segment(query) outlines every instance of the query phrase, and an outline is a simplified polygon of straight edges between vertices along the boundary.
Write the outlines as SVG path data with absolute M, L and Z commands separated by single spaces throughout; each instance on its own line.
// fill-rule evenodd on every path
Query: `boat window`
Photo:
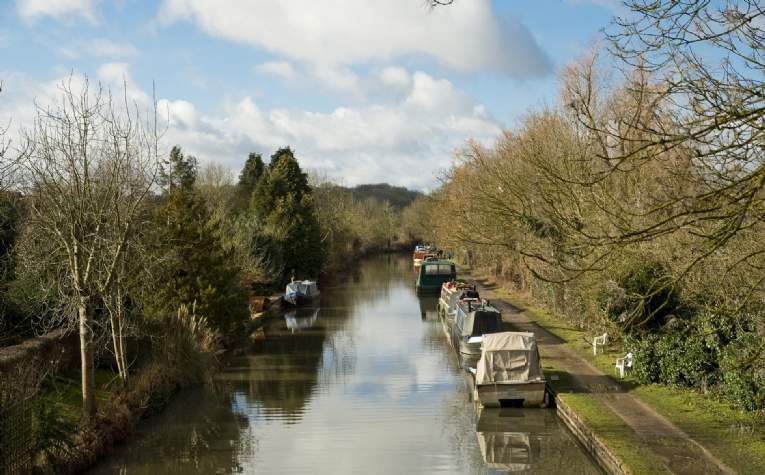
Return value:
M 439 268 L 439 274 L 442 275 L 451 275 L 452 273 L 452 266 L 449 264 L 442 264 L 438 266 Z

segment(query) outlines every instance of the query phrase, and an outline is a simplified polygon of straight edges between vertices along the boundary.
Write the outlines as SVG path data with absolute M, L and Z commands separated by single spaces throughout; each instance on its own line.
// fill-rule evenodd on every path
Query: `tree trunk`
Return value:
M 86 421 L 92 421 L 96 413 L 95 385 L 94 376 L 93 324 L 90 303 L 88 297 L 80 297 L 78 305 L 79 327 L 81 351 L 81 372 L 83 411 L 83 416 Z

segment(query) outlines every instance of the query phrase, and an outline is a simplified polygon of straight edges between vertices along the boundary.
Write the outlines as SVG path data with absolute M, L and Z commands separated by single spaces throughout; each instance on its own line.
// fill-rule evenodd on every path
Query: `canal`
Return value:
M 396 255 L 364 260 L 353 271 L 324 286 L 319 311 L 301 311 L 270 322 L 246 354 L 233 360 L 210 387 L 184 391 L 162 414 L 142 423 L 132 438 L 91 471 L 96 474 L 217 474 L 240 473 L 290 474 L 423 473 L 600 473 L 555 415 L 554 409 L 510 409 L 477 411 L 470 399 L 468 384 L 442 332 L 435 309 L 435 299 L 417 299 L 410 259 Z

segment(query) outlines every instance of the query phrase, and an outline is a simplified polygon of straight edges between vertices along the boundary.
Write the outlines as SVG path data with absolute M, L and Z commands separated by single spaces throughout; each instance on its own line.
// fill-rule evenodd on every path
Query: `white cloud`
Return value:
M 500 133 L 500 125 L 488 115 L 482 105 L 476 103 L 446 80 L 434 78 L 423 72 L 409 73 L 403 70 L 394 73 L 399 79 L 410 78 L 408 89 L 397 100 L 354 106 L 338 107 L 328 113 L 281 108 L 264 110 L 249 96 L 226 101 L 216 113 L 201 112 L 195 104 L 187 100 L 165 98 L 158 101 L 159 117 L 168 119 L 168 128 L 163 138 L 166 149 L 177 143 L 204 162 L 215 161 L 234 169 L 241 167 L 248 153 L 254 151 L 268 155 L 278 148 L 289 145 L 295 149 L 303 168 L 318 170 L 349 185 L 384 181 L 412 187 L 425 188 L 432 186 L 439 171 L 450 166 L 454 150 L 471 137 L 487 143 Z M 13 127 L 32 125 L 34 101 L 43 106 L 56 101 L 62 79 L 38 83 L 25 76 L 2 72 L 8 92 L 0 97 L 0 122 L 14 117 Z M 97 71 L 96 78 L 117 95 L 125 84 L 129 99 L 142 107 L 151 107 L 151 97 L 130 78 L 130 66 L 126 63 L 115 62 L 102 64 Z M 84 77 L 74 74 L 75 90 Z
M 115 59 L 116 58 L 130 58 L 138 55 L 139 51 L 136 47 L 127 42 L 117 42 L 104 38 L 96 38 L 85 40 L 78 40 L 57 49 L 58 53 L 62 56 L 69 59 L 76 59 L 87 56 Z
M 183 101 L 164 102 L 170 109 L 171 127 L 166 136 L 168 144 L 177 143 L 204 161 L 211 160 L 223 163 L 232 168 L 240 167 L 248 152 L 257 151 L 267 155 L 277 148 L 288 145 L 294 147 L 303 167 L 317 169 L 348 184 L 383 181 L 420 188 L 433 186 L 438 171 L 449 166 L 454 149 L 462 145 L 467 138 L 475 138 L 484 142 L 492 141 L 500 131 L 500 125 L 486 114 L 484 108 L 456 89 L 449 81 L 436 79 L 422 72 L 415 72 L 408 92 L 400 101 L 354 107 L 339 107 L 327 113 L 278 108 L 270 110 L 262 110 L 250 96 L 225 104 L 221 114 L 201 115 L 190 104 Z
M 125 92 L 128 100 L 137 104 L 143 107 L 149 107 L 152 103 L 150 96 L 135 83 L 130 74 L 130 64 L 122 62 L 103 63 L 97 70 L 97 77 L 105 87 L 115 94 L 121 95 Z
M 49 17 L 57 19 L 61 19 L 69 17 L 80 17 L 92 23 L 96 23 L 96 16 L 94 0 L 16 0 L 17 13 L 26 21 L 31 22 L 42 17 Z
M 275 76 L 285 80 L 292 81 L 296 79 L 297 73 L 292 64 L 286 61 L 274 61 L 260 64 L 255 67 L 256 72 L 260 74 Z
M 411 82 L 411 78 L 408 72 L 404 68 L 398 67 L 386 67 L 377 74 L 382 83 L 388 86 L 396 88 L 405 88 L 409 86 Z
M 312 78 L 320 84 L 323 88 L 349 94 L 351 96 L 360 97 L 362 94 L 362 87 L 361 80 L 357 74 L 348 68 L 323 65 L 315 65 L 310 71 Z
M 458 2 L 447 8 L 429 10 L 418 0 L 390 0 L 374 2 L 361 2 L 357 0 L 336 0 L 330 3 L 311 0 L 292 0 L 288 2 L 275 2 L 271 0 L 253 0 L 245 2 L 221 2 L 213 0 L 165 0 L 159 12 L 159 19 L 166 23 L 185 20 L 194 22 L 211 35 L 255 46 L 307 63 L 342 65 L 373 61 L 384 61 L 407 55 L 426 55 L 460 71 L 496 70 L 517 78 L 529 78 L 548 74 L 551 69 L 549 60 L 524 25 L 517 21 L 500 22 L 492 10 L 490 0 L 475 0 Z

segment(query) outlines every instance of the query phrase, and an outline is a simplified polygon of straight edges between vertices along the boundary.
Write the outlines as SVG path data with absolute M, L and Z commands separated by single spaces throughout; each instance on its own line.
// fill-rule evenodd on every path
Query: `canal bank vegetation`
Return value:
M 36 122 L 11 144 L 0 129 L 2 185 L 0 193 L 0 418 L 12 435 L 0 441 L 3 467 L 34 467 L 40 471 L 72 472 L 85 468 L 116 443 L 124 439 L 141 418 L 160 410 L 180 388 L 206 382 L 221 364 L 222 353 L 246 340 L 245 325 L 250 319 L 249 298 L 282 290 L 288 280 L 330 274 L 360 256 L 408 247 L 411 240 L 402 223 L 403 209 L 419 194 L 381 184 L 351 189 L 304 173 L 293 150 L 286 146 L 274 152 L 266 164 L 259 153 L 250 154 L 238 178 L 218 164 L 202 166 L 179 146 L 163 149 L 160 111 L 150 111 L 74 75 L 60 86 L 59 101 L 49 108 L 38 107 Z
M 579 333 L 580 345 L 605 332 L 609 335 L 612 351 L 600 361 L 603 370 L 612 373 L 615 358 L 632 351 L 636 359 L 628 383 L 638 385 L 634 392 L 681 427 L 707 441 L 709 434 L 741 433 L 735 440 L 760 440 L 765 407 L 765 254 L 763 133 L 762 24 L 765 14 L 755 1 L 715 4 L 704 2 L 627 2 L 628 12 L 608 29 L 607 46 L 566 67 L 559 76 L 560 96 L 556 103 L 530 112 L 492 146 L 471 143 L 459 152 L 457 164 L 445 175 L 440 189 L 429 197 L 419 221 L 429 224 L 435 244 L 455 251 L 461 261 L 552 312 Z M 735 458 L 764 459 L 762 444 L 746 444 L 717 455 L 733 466 L 746 466 Z M 705 433 L 702 427 L 709 419 L 708 410 L 723 415 Z M 676 405 L 680 393 L 693 403 Z M 560 320 L 551 320 L 545 326 L 560 327 Z
M 492 148 L 473 143 L 461 151 L 458 164 L 446 174 L 442 188 L 430 198 L 432 213 L 424 213 L 441 247 L 457 249 L 463 261 L 475 268 L 490 269 L 493 274 L 594 334 L 607 331 L 637 355 L 633 375 L 638 381 L 690 387 L 721 398 L 744 410 L 765 410 L 765 302 L 763 265 L 765 228 L 761 211 L 765 202 L 761 82 L 746 68 L 756 63 L 755 53 L 737 41 L 763 49 L 761 32 L 750 25 L 751 17 L 762 18 L 763 13 L 747 1 L 733 18 L 704 4 L 698 11 L 670 2 L 658 2 L 651 14 L 637 2 L 633 6 L 634 19 L 620 23 L 612 38 L 616 56 L 627 64 L 622 74 L 595 53 L 568 67 L 560 75 L 561 90 L 559 104 L 529 112 L 517 127 L 504 133 Z M 723 74 L 693 55 L 690 29 L 712 20 L 731 26 L 720 38 L 708 32 L 698 41 L 722 54 L 732 47 L 741 57 Z M 663 41 L 653 45 L 644 30 L 659 34 Z M 677 18 L 688 20 L 685 30 L 672 21 Z

